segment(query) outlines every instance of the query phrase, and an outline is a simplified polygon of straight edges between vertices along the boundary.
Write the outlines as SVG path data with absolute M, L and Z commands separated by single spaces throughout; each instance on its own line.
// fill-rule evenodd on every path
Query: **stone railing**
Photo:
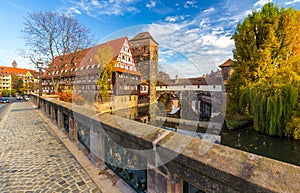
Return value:
M 107 166 L 115 172 L 129 184 L 138 192 L 171 193 L 192 192 L 191 189 L 199 189 L 199 192 L 291 192 L 299 192 L 300 188 L 300 167 L 260 156 L 216 144 L 212 144 L 201 140 L 152 126 L 125 119 L 109 114 L 99 114 L 92 110 L 60 101 L 56 98 L 51 98 L 41 97 L 39 101 L 41 110 L 51 118 L 61 128 L 65 128 L 67 135 L 72 142 L 80 141 L 88 151 L 88 157 L 94 162 L 105 162 Z M 31 101 L 38 103 L 37 96 L 31 95 Z M 130 149 L 141 153 L 130 153 Z M 140 167 L 140 170 L 134 170 L 135 167 Z M 135 162 L 140 162 L 137 166 Z

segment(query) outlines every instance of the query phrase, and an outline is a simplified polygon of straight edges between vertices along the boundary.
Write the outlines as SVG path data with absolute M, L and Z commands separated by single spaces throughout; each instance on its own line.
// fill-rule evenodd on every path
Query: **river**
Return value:
M 264 134 L 260 133 L 256 131 L 251 127 L 246 128 L 234 131 L 222 130 L 220 134 L 221 138 L 221 144 L 227 146 L 249 152 L 266 157 L 289 163 L 300 166 L 300 142 L 292 139 L 268 136 Z M 148 116 L 148 107 L 144 108 L 130 108 L 123 111 L 118 111 L 114 112 L 115 115 L 135 120 L 139 117 L 143 117 L 145 121 Z M 156 125 L 162 125 L 166 126 L 170 129 L 177 124 L 164 122 Z M 185 129 L 189 127 L 187 125 L 179 127 Z M 190 127 L 195 127 L 194 125 Z
M 227 146 L 249 152 L 266 157 L 270 158 L 289 163 L 300 166 L 300 141 L 295 140 L 286 138 L 275 137 L 266 135 L 258 132 L 253 129 L 255 128 L 249 127 L 250 128 L 245 128 L 235 131 L 225 131 L 221 132 L 221 144 Z

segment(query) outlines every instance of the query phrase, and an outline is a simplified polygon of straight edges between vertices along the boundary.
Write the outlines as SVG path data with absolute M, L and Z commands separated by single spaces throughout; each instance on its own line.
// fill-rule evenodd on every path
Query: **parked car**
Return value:
M 18 100 L 22 100 L 24 98 L 20 95 L 17 95 L 16 99 Z
M 31 98 L 27 95 L 24 95 L 24 99 L 27 101 Z
M 1 97 L 0 100 L 1 103 L 9 103 L 9 102 L 8 98 L 4 97 Z

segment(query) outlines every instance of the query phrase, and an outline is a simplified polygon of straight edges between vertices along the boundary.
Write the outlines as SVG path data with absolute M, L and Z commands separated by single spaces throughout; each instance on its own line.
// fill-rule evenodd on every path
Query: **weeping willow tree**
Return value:
M 273 78 L 268 81 L 260 81 L 256 83 L 249 85 L 247 89 L 244 90 L 242 96 L 240 100 L 240 105 L 246 106 L 250 114 L 252 115 L 254 123 L 254 127 L 257 131 L 264 132 L 270 135 L 275 135 L 282 136 L 284 133 L 286 127 L 295 111 L 295 108 L 298 103 L 299 87 L 299 80 L 294 72 L 286 72 L 283 76 L 277 73 L 275 73 Z
M 299 101 L 299 54 L 300 33 L 299 28 L 299 13 L 292 8 L 287 9 L 281 8 L 272 3 L 268 3 L 259 11 L 255 11 L 246 18 L 242 23 L 238 24 L 236 31 L 233 37 L 235 44 L 234 56 L 233 73 L 228 82 L 228 104 L 229 114 L 239 114 L 252 117 L 255 129 L 266 133 L 270 135 L 277 135 L 282 136 L 297 111 L 296 108 Z

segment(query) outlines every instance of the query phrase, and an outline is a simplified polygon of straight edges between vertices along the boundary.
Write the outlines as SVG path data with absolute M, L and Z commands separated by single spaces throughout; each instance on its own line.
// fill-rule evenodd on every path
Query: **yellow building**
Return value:
M 14 62 L 13 60 L 12 67 L 4 66 L 0 66 L 0 90 L 1 94 L 4 90 L 10 91 L 13 89 L 17 89 L 18 87 L 22 88 L 22 91 L 27 94 L 38 91 L 38 73 L 34 70 L 27 69 L 21 68 L 17 68 L 17 64 L 15 60 Z

